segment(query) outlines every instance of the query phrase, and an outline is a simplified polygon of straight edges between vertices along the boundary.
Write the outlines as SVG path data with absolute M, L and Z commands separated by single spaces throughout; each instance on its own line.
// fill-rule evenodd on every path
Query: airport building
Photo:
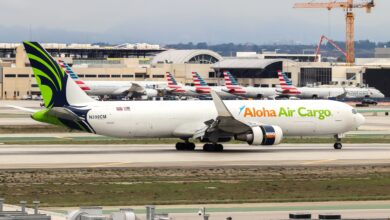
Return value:
M 193 85 L 191 72 L 197 72 L 211 85 L 223 85 L 223 71 L 228 70 L 236 77 L 239 83 L 246 86 L 267 87 L 276 87 L 278 83 L 277 71 L 282 70 L 291 78 L 294 84 L 299 86 L 316 85 L 361 86 L 366 83 L 379 89 L 390 98 L 390 91 L 384 84 L 390 77 L 386 77 L 390 68 L 390 61 L 384 61 L 378 66 L 376 62 L 361 61 L 355 66 L 349 66 L 325 62 L 304 62 L 313 58 L 313 55 L 302 55 L 302 59 L 296 59 L 298 55 L 276 54 L 269 56 L 265 54 L 261 55 L 254 53 L 239 54 L 235 57 L 222 57 L 218 53 L 208 50 L 166 50 L 156 45 L 135 45 L 127 44 L 110 47 L 103 47 L 91 45 L 79 45 L 47 44 L 43 46 L 55 57 L 59 57 L 72 66 L 73 71 L 78 74 L 81 80 L 144 81 L 165 81 L 165 73 L 170 72 L 175 76 L 178 82 L 189 85 Z M 34 77 L 22 45 L 18 44 L 12 45 L 6 45 L 0 44 L 0 99 L 23 99 L 40 94 Z
M 292 60 L 296 62 L 315 62 L 317 57 L 319 61 L 320 59 L 321 61 L 321 55 L 316 56 L 312 51 L 308 54 L 293 54 L 279 53 L 276 51 L 272 52 L 266 51 L 261 52 L 263 53 L 249 52 L 237 52 L 236 55 L 237 58 L 248 58 L 269 59 L 285 59 Z
M 375 58 L 390 58 L 390 48 L 375 48 Z

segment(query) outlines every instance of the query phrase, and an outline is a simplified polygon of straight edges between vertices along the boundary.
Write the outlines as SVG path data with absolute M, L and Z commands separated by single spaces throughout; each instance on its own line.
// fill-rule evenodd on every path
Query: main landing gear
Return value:
M 176 150 L 181 151 L 194 151 L 195 149 L 195 144 L 190 142 L 189 142 L 185 141 L 187 142 L 180 142 L 176 144 Z M 223 150 L 223 145 L 221 144 L 204 144 L 203 147 L 203 151 L 208 152 L 222 152 Z
M 343 149 L 342 148 L 341 138 L 340 135 L 335 135 L 334 138 L 335 136 L 336 143 L 334 145 L 334 149 L 339 150 Z
M 193 143 L 187 141 L 189 140 L 184 141 L 186 142 L 180 142 L 176 144 L 176 150 L 181 151 L 194 151 L 195 149 L 195 144 Z
M 203 151 L 208 152 L 222 152 L 223 150 L 223 145 L 221 144 L 204 144 L 203 149 Z

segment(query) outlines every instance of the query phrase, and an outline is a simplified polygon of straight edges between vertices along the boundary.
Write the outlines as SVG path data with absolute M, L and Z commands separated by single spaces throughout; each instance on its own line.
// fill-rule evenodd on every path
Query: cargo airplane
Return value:
M 124 96 L 134 98 L 138 98 L 144 96 L 151 98 L 158 96 L 158 90 L 159 86 L 166 86 L 166 82 L 155 82 L 141 81 L 137 82 L 133 81 L 86 81 L 80 80 L 78 76 L 72 70 L 63 60 L 59 59 L 58 62 L 63 69 L 81 88 L 83 90 L 89 95 L 94 96 L 111 96 L 109 97 Z
M 45 109 L 39 111 L 18 107 L 17 108 L 33 112 L 32 118 L 41 122 L 64 126 L 69 128 L 107 136 L 125 138 L 179 138 L 184 141 L 176 144 L 176 150 L 195 150 L 195 145 L 188 140 L 197 139 L 206 143 L 202 148 L 206 151 L 222 151 L 223 147 L 220 143 L 234 139 L 245 142 L 254 146 L 279 144 L 285 136 L 310 136 L 333 135 L 337 138 L 333 148 L 342 149 L 340 135 L 351 130 L 355 130 L 366 121 L 363 116 L 350 106 L 340 102 L 327 100 L 241 100 L 223 101 L 215 91 L 211 90 L 213 101 L 163 101 L 159 102 L 137 101 L 130 102 L 124 101 L 100 102 L 91 98 L 73 81 L 38 42 L 24 42 L 25 49 L 44 100 Z

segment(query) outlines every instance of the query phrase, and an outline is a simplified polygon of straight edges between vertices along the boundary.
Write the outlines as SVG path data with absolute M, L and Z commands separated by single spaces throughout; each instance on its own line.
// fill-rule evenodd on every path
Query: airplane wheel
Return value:
M 187 143 L 186 146 L 187 150 L 192 151 L 194 151 L 196 147 L 197 146 L 193 143 Z
M 340 143 L 335 143 L 334 145 L 334 149 L 338 150 L 342 149 L 342 144 Z
M 216 146 L 215 144 L 216 152 L 222 152 L 223 150 L 223 145 L 221 144 L 217 144 Z
M 176 144 L 176 150 L 181 151 L 191 151 L 195 150 L 195 144 L 193 143 L 184 143 L 180 142 Z
M 179 142 L 180 143 L 176 143 L 176 150 L 181 151 L 185 150 L 185 145 L 186 147 L 185 143 Z
M 211 148 L 210 144 L 204 144 L 203 147 L 203 151 L 209 152 L 210 150 L 211 152 Z
M 223 150 L 223 145 L 219 144 L 205 144 L 203 147 L 203 151 L 210 152 L 222 152 Z

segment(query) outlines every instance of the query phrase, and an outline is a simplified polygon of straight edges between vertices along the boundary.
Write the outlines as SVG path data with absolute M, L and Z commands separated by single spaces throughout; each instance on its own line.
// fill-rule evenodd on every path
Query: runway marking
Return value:
M 73 138 L 72 137 L 68 137 L 56 136 L 55 138 L 61 139 L 72 140 Z
M 106 167 L 110 167 L 118 165 L 123 165 L 128 163 L 125 162 L 117 162 L 113 163 L 109 163 L 96 165 L 90 166 L 89 167 L 93 168 Z
M 333 161 L 335 161 L 338 159 L 325 159 L 327 160 L 322 160 L 312 161 L 301 163 L 301 165 L 305 165 L 318 164 L 325 163 Z

